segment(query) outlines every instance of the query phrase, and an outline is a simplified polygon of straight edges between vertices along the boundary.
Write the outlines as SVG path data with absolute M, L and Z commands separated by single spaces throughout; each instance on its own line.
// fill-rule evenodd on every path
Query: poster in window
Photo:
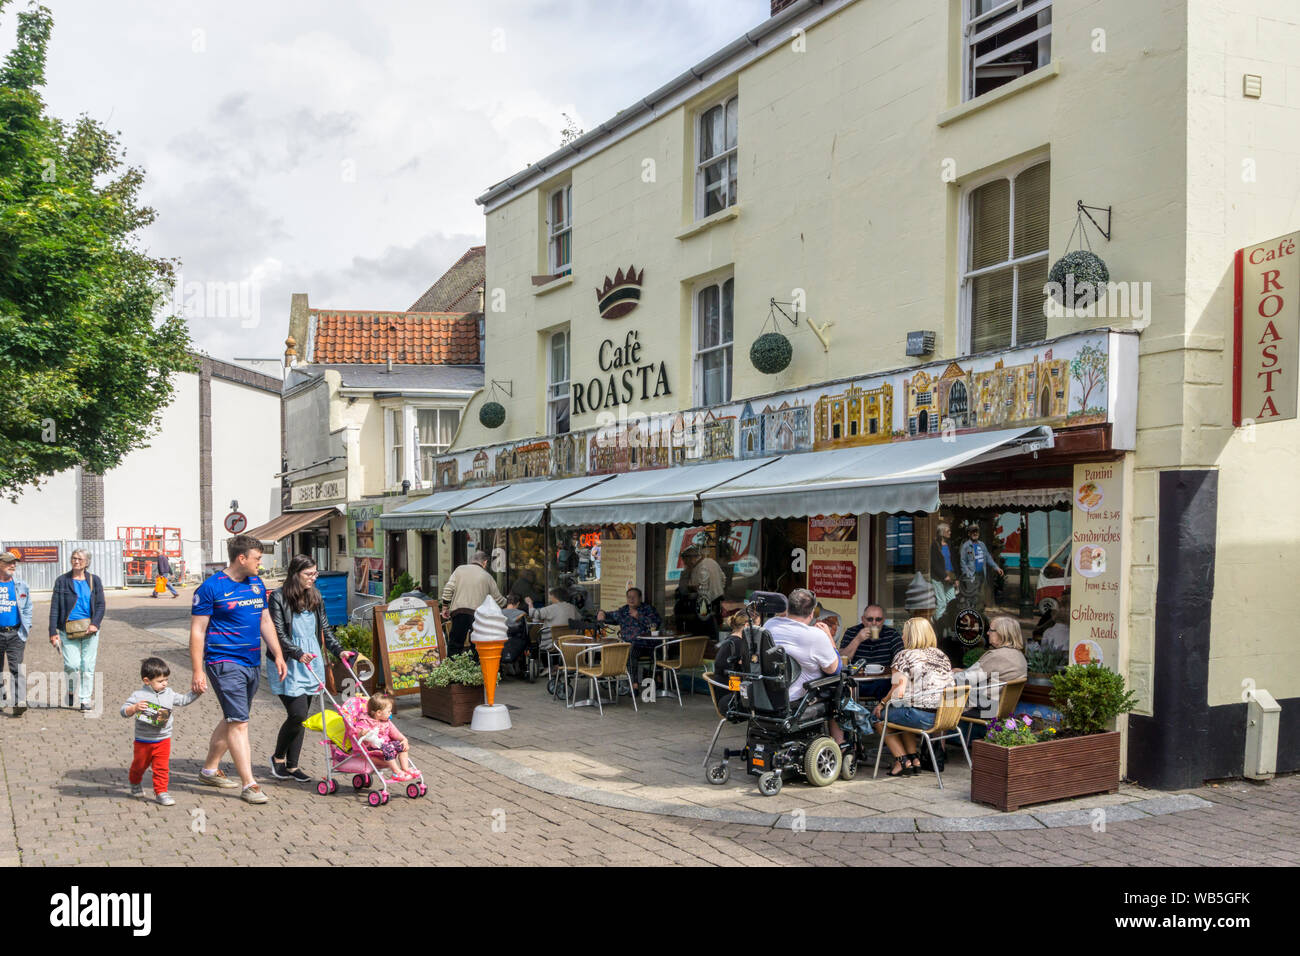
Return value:
M 376 557 L 359 557 L 354 559 L 354 573 L 353 584 L 355 593 L 383 598 L 385 594 L 383 578 L 384 563 L 382 558 Z
M 383 673 L 386 677 L 389 693 L 398 696 L 419 693 L 421 682 L 447 655 L 440 622 L 438 602 L 403 597 L 374 609 L 374 632 L 378 638 Z
M 808 518 L 808 575 L 809 589 L 815 593 L 824 608 L 835 611 L 841 616 L 842 628 L 858 618 L 856 603 L 858 568 L 858 518 L 854 515 L 819 515 Z
M 616 609 L 626 602 L 626 589 L 637 584 L 637 543 L 635 538 L 605 538 L 600 541 L 600 608 L 607 611 Z
M 1118 667 L 1119 625 L 1121 616 L 1120 563 L 1122 535 L 1123 479 L 1119 462 L 1076 465 L 1074 469 L 1073 494 L 1074 520 L 1070 550 L 1073 575 L 1065 579 L 1070 605 L 1070 663 L 1101 662 L 1113 670 Z

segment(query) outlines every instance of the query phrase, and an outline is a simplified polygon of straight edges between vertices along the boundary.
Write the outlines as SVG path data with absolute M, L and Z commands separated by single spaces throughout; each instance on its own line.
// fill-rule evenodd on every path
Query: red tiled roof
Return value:
M 409 309 L 414 312 L 471 312 L 479 309 L 478 289 L 485 284 L 485 268 L 486 246 L 473 246 L 436 281 Z
M 396 364 L 479 364 L 478 317 L 460 313 L 403 312 L 377 312 L 310 310 L 315 326 L 310 361 L 317 364 L 383 364 L 390 359 Z

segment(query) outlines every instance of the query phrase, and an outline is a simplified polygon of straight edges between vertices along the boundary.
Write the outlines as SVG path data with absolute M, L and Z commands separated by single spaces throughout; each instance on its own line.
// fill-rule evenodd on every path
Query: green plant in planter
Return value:
M 347 624 L 334 628 L 334 634 L 344 651 L 352 651 L 363 655 L 369 658 L 373 653 L 372 630 L 364 625 Z
M 478 662 L 470 651 L 445 659 L 422 679 L 425 687 L 446 687 L 452 684 L 461 684 L 467 686 L 482 686 L 484 682 L 483 673 Z M 498 674 L 498 684 L 500 680 L 500 674 Z
M 1068 653 L 1063 649 L 1046 646 L 1036 642 L 1028 647 L 1025 654 L 1028 673 L 1037 674 L 1052 674 L 1067 665 Z
M 988 726 L 985 739 L 988 743 L 1008 747 L 1028 745 L 1053 739 L 1056 732 L 1052 727 L 1040 733 L 1033 729 L 1033 719 L 1026 715 L 1013 715 L 1003 720 L 991 720 Z
M 394 584 L 388 595 L 388 601 L 392 602 L 401 595 L 406 592 L 416 590 L 416 585 L 409 573 L 404 571 L 397 579 Z
M 1138 703 L 1133 693 L 1126 690 L 1124 678 L 1097 661 L 1085 665 L 1075 664 L 1052 676 L 1051 703 L 1061 714 L 1066 735 L 1079 736 L 1108 732 L 1111 721 L 1119 715 L 1129 711 Z
M 765 374 L 776 374 L 788 367 L 792 359 L 793 349 L 790 340 L 784 335 L 778 332 L 768 332 L 759 336 L 752 345 L 750 351 L 751 362 L 757 370 Z
M 1109 282 L 1109 272 L 1105 262 L 1089 250 L 1082 249 L 1066 253 L 1050 267 L 1048 279 L 1059 287 L 1059 295 L 1056 289 L 1052 290 L 1053 299 L 1064 302 L 1067 307 L 1076 308 L 1086 307 L 1089 301 L 1096 301 L 1097 296 L 1104 296 L 1106 290 L 1099 288 Z M 1072 277 L 1073 301 L 1066 295 L 1067 276 Z

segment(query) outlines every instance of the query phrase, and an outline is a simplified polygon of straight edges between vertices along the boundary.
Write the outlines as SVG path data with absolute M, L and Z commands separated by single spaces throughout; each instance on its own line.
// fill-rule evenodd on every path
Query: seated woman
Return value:
M 745 643 L 742 633 L 748 621 L 748 613 L 743 609 L 731 614 L 726 621 L 730 634 L 718 644 L 713 670 L 714 680 L 721 684 L 727 684 L 727 672 L 742 669 Z M 726 714 L 729 703 L 738 696 L 737 692 L 729 691 L 716 688 L 717 706 L 722 714 Z
M 951 664 L 946 654 L 938 649 L 936 637 L 930 621 L 915 616 L 905 623 L 902 636 L 904 648 L 892 661 L 893 682 L 889 691 L 872 712 L 877 721 L 876 732 L 884 734 L 883 720 L 886 702 L 900 699 L 904 706 L 889 709 L 888 718 L 890 723 L 927 731 L 933 727 L 944 689 L 954 685 Z M 904 732 L 892 732 L 884 737 L 884 743 L 895 760 L 889 776 L 898 777 L 907 772 L 920 773 L 917 735 Z
M 1019 622 L 1010 616 L 997 616 L 990 622 L 988 630 L 989 650 L 967 669 L 964 683 L 972 684 L 972 694 L 976 686 L 1019 680 L 1027 676 L 1027 665 L 1024 653 L 1024 640 Z M 997 716 L 1002 686 L 983 692 L 987 703 L 983 708 L 977 706 L 967 709 L 964 715 L 988 720 Z M 987 729 L 979 725 L 970 727 L 971 739 L 982 739 Z

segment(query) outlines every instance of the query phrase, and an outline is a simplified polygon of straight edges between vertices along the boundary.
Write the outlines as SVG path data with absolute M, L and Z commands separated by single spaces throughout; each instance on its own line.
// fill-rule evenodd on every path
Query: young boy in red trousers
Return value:
M 141 662 L 142 687 L 131 695 L 121 709 L 122 717 L 134 717 L 134 756 L 129 772 L 132 796 L 143 796 L 143 776 L 146 769 L 152 764 L 152 780 L 157 802 L 164 806 L 174 805 L 175 801 L 168 792 L 170 747 L 173 728 L 172 709 L 193 703 L 201 695 L 193 692 L 183 695 L 167 687 L 170 671 L 166 661 L 151 656 Z

